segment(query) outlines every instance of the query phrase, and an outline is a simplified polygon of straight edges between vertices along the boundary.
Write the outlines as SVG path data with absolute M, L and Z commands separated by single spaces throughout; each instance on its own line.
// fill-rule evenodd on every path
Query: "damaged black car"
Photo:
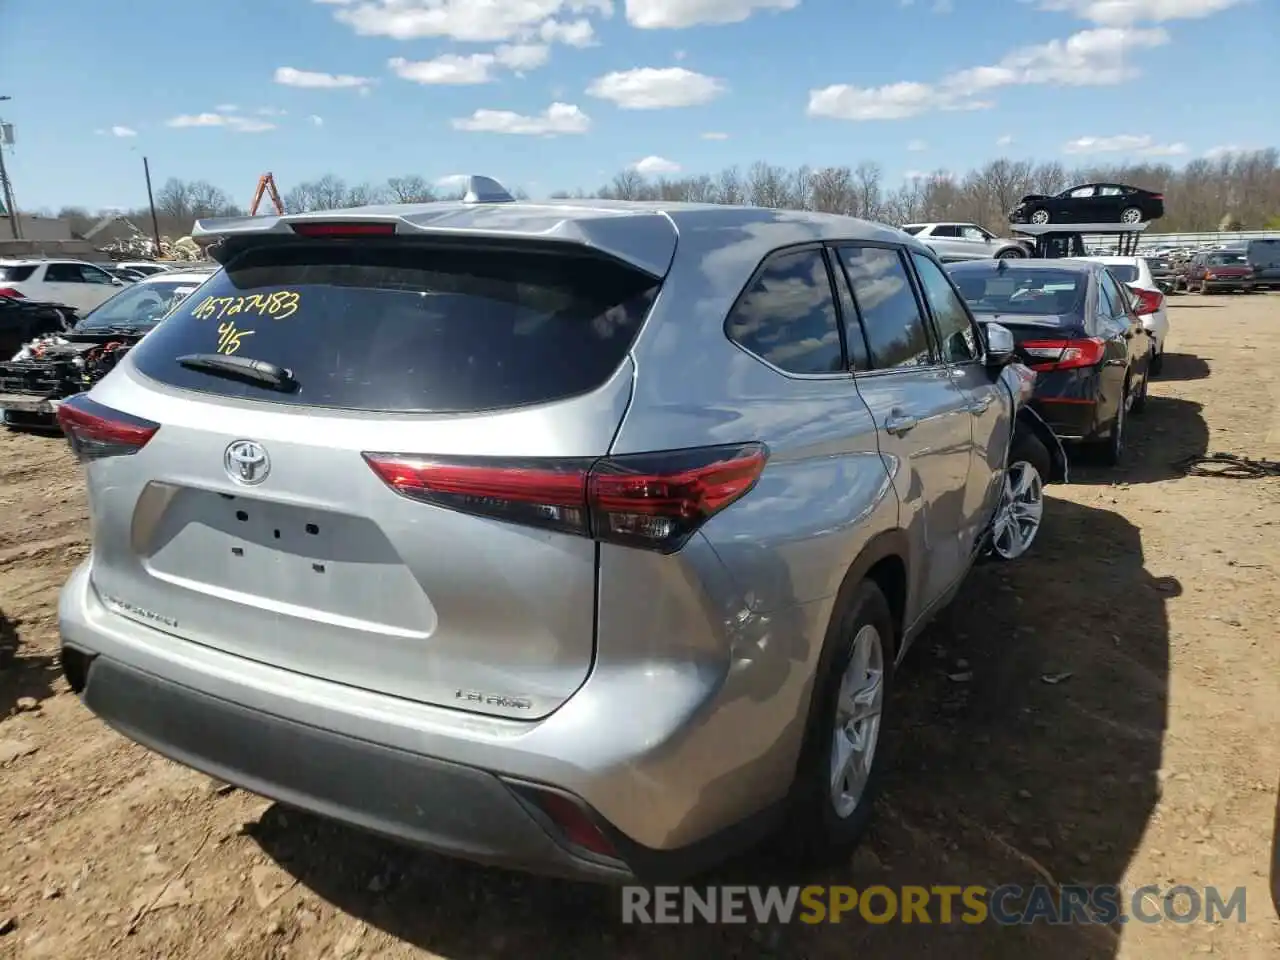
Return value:
M 213 274 L 212 270 L 162 274 L 131 285 L 77 320 L 71 310 L 65 313 L 73 321 L 60 323 L 61 329 L 49 329 L 22 344 L 10 360 L 0 362 L 0 410 L 7 428 L 56 429 L 55 411 L 61 401 L 89 389 L 118 364 L 129 351 L 184 299 Z

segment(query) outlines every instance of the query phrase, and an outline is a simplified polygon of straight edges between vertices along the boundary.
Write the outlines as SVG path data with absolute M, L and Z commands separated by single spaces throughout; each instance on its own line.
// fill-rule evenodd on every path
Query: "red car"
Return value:
M 1187 268 L 1186 279 L 1188 292 L 1198 292 L 1202 294 L 1218 291 L 1252 292 L 1255 286 L 1255 274 L 1244 249 L 1227 248 L 1200 252 L 1194 255 Z

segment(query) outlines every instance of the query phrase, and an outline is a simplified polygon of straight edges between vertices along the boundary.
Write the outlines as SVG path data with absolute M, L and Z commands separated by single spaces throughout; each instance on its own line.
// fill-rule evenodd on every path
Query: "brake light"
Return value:
M 1164 197 L 1163 194 L 1152 194 L 1150 199 L 1160 201 L 1164 201 Z
M 395 224 L 391 222 L 338 222 L 302 222 L 292 224 L 293 232 L 300 236 L 338 238 L 394 235 L 396 231 Z
M 529 785 L 520 785 L 519 792 L 534 804 L 550 821 L 555 830 L 568 845 L 598 856 L 616 860 L 619 856 L 614 846 L 589 812 L 575 800 L 558 793 Z
M 1100 363 L 1105 352 L 1106 342 L 1099 338 L 1024 341 L 1020 347 L 1032 361 L 1031 369 L 1037 371 L 1049 371 L 1091 367 Z
M 1161 292 L 1143 289 L 1131 288 L 1136 298 L 1135 310 L 1141 316 L 1155 314 L 1164 306 L 1165 298 Z
M 365 459 L 378 476 L 395 492 L 410 499 L 498 520 L 546 528 L 608 542 L 672 553 L 680 549 L 705 522 L 750 491 L 760 476 L 768 456 L 763 444 L 750 444 L 591 459 L 510 460 L 495 458 L 430 457 L 385 453 L 364 453 Z
M 60 404 L 57 409 L 57 420 L 77 459 L 83 463 L 105 458 L 135 454 L 145 446 L 159 429 L 159 424 L 115 410 L 91 400 L 83 393 Z
M 6 297 L 14 299 L 25 299 L 25 296 L 18 289 L 11 287 L 0 287 L 0 297 Z

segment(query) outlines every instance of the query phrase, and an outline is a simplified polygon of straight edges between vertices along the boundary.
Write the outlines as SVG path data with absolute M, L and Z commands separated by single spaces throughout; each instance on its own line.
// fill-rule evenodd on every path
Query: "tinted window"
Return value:
M 935 323 L 944 360 L 953 363 L 962 363 L 976 359 L 979 355 L 977 343 L 968 312 L 943 270 L 931 260 L 917 254 L 911 254 Z
M 960 234 L 959 228 L 953 225 L 936 225 L 931 232 L 931 236 L 942 238 L 958 238 Z
M 1261 239 L 1250 241 L 1247 248 L 1247 257 L 1250 262 L 1258 266 L 1271 267 L 1280 265 L 1280 239 Z
M 879 369 L 930 364 L 935 361 L 926 327 L 904 263 L 896 250 L 876 247 L 844 246 L 839 249 L 839 257 L 848 277 L 857 305 L 870 356 L 871 367 Z
M 80 269 L 80 265 L 72 263 L 48 263 L 45 274 L 45 282 L 56 283 L 83 283 L 84 279 Z
M 26 281 L 31 277 L 35 270 L 35 265 L 0 265 L 0 282 L 16 283 Z
M 84 316 L 76 326 L 78 330 L 99 330 L 114 327 L 150 327 L 159 321 L 200 285 L 199 281 L 157 281 L 133 285 L 124 290 Z
M 1085 198 L 1094 196 L 1095 188 L 1091 186 L 1086 186 L 1073 189 L 1066 194 L 1072 198 Z
M 1248 261 L 1246 256 L 1243 253 L 1231 252 L 1211 254 L 1206 260 L 1210 265 L 1235 266 L 1240 266 L 1247 265 Z
M 656 294 L 655 280 L 609 261 L 560 254 L 442 249 L 407 244 L 350 244 L 329 242 L 257 250 L 236 259 L 147 336 L 133 352 L 139 370 L 152 378 L 187 389 L 289 404 L 386 411 L 463 412 L 516 406 L 570 397 L 599 387 L 623 361 Z M 217 353 L 262 360 L 290 369 L 299 387 L 291 394 L 181 367 L 178 356 Z
M 924 229 L 924 225 L 910 225 L 900 228 L 905 232 L 911 235 L 917 235 Z
M 1110 316 L 1118 319 L 1123 318 L 1129 307 L 1128 299 L 1108 269 L 1103 271 L 1100 278 L 1100 285 L 1111 307 Z
M 111 275 L 102 269 L 86 264 L 82 264 L 78 266 L 83 282 L 98 284 L 110 284 L 113 279 Z
M 1139 271 L 1137 267 L 1133 265 L 1122 264 L 1124 265 L 1109 265 L 1108 268 L 1113 276 L 1121 283 L 1134 283 L 1138 282 L 1139 276 Z
M 800 374 L 817 374 L 843 371 L 844 366 L 834 301 L 824 259 L 819 249 L 807 249 L 773 256 L 731 313 L 726 328 L 730 338 L 761 358 L 785 371 Z
M 952 269 L 951 276 L 971 311 L 977 315 L 1016 314 L 1039 316 L 1078 315 L 1082 312 L 1087 290 L 1086 276 L 1082 273 L 1052 268 L 1024 268 L 1000 270 L 994 261 L 991 266 L 958 266 Z
M 855 370 L 862 371 L 871 369 L 866 341 L 858 315 L 857 308 L 843 270 L 837 268 L 833 272 L 834 285 L 843 320 L 846 350 L 850 367 Z

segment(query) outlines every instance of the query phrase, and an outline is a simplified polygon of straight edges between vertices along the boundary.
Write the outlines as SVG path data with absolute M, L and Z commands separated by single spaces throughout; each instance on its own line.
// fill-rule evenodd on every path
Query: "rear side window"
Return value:
M 908 234 L 913 236 L 919 234 L 924 229 L 924 225 L 908 225 L 901 228 L 901 229 Z
M 773 255 L 733 309 L 726 323 L 726 332 L 731 339 L 758 357 L 786 372 L 798 374 L 819 374 L 841 372 L 845 369 L 835 306 L 825 261 L 819 249 L 810 248 Z
M 84 277 L 79 264 L 71 263 L 49 263 L 46 268 L 45 281 L 52 283 L 80 283 L 85 282 Z
M 1120 265 L 1109 265 L 1108 268 L 1115 279 L 1122 283 L 1134 283 L 1139 281 L 1139 272 L 1137 267 L 1133 265 L 1122 264 Z
M 657 292 L 657 280 L 611 261 L 565 254 L 431 247 L 400 242 L 349 244 L 329 242 L 260 249 L 240 256 L 185 301 L 132 352 L 139 371 L 161 382 L 202 392 L 296 405 L 372 411 L 458 413 L 523 406 L 568 398 L 598 388 L 615 371 L 631 347 Z M 290 394 L 184 367 L 177 360 L 190 354 L 223 354 L 265 361 L 290 370 L 299 388 Z
M 35 265 L 10 265 L 8 266 L 0 265 L 0 282 L 16 283 L 26 281 L 31 277 L 35 270 Z
M 910 282 L 906 266 L 897 250 L 890 248 L 851 245 L 838 248 L 839 257 L 854 294 L 873 369 L 883 369 L 927 365 L 936 362 L 924 318 Z

